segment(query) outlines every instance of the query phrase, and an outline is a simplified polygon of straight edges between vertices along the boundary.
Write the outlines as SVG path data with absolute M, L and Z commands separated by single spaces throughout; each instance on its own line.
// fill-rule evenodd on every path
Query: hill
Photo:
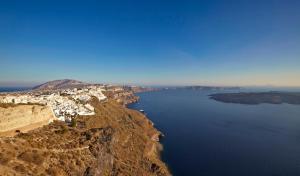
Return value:
M 88 84 L 80 81 L 69 79 L 61 79 L 63 80 L 58 80 L 50 81 L 40 85 L 33 87 L 33 90 L 54 90 L 59 89 L 74 88 L 78 88 L 83 87 L 90 84 Z

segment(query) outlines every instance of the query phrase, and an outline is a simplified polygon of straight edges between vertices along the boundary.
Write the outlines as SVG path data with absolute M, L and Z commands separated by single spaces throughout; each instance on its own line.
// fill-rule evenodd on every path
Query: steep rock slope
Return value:
M 28 130 L 46 125 L 51 121 L 55 119 L 51 109 L 47 106 L 35 105 L 13 105 L 11 106 L 6 104 L 6 106 L 0 106 L 0 136 L 3 135 L 8 135 L 12 134 L 16 131 L 14 130 L 19 130 L 23 132 Z

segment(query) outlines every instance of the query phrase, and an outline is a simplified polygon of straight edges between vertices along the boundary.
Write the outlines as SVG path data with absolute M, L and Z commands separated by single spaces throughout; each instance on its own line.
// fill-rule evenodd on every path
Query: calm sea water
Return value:
M 31 88 L 27 87 L 0 87 L 0 92 L 12 92 L 21 91 L 28 90 Z
M 140 102 L 129 105 L 129 108 L 140 109 L 144 109 L 150 119 L 154 122 L 156 127 L 166 135 L 162 140 L 164 147 L 162 155 L 163 160 L 168 164 L 174 176 L 300 176 L 300 106 L 284 104 L 280 105 L 273 105 L 269 104 L 255 105 L 228 104 L 209 99 L 207 95 L 215 92 L 188 90 L 167 90 L 164 91 L 140 93 Z

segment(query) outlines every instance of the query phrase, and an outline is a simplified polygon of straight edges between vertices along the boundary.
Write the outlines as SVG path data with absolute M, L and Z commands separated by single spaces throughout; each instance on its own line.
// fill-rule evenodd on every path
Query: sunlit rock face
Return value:
M 4 133 L 4 132 L 12 134 L 17 130 L 19 130 L 23 132 L 32 129 L 45 125 L 52 121 L 56 118 L 52 112 L 51 108 L 47 106 L 35 105 L 14 105 L 16 106 L 6 107 L 0 107 L 0 133 Z

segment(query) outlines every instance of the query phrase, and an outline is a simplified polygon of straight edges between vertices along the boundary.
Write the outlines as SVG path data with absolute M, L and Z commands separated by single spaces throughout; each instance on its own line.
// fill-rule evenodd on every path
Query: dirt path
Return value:
M 43 149 L 37 148 L 32 148 L 33 150 L 42 151 L 40 152 L 45 152 L 60 153 L 68 152 L 79 151 L 84 150 L 89 148 L 89 146 L 83 146 L 85 147 L 80 147 L 68 149 L 51 149 L 41 148 Z

